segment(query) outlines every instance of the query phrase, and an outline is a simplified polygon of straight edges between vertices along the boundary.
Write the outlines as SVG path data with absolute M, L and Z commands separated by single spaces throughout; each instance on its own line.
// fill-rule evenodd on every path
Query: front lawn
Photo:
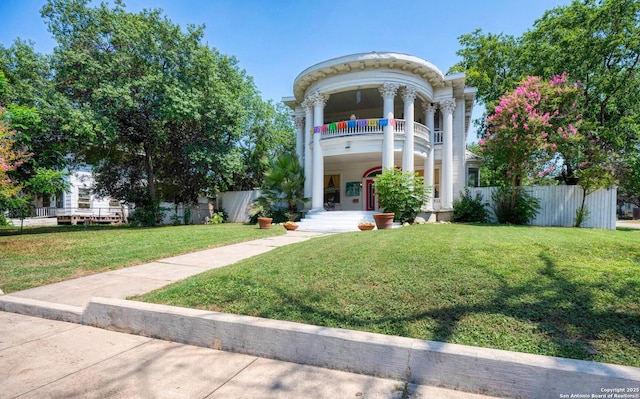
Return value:
M 136 299 L 144 301 L 328 326 L 523 352 L 636 366 L 640 366 L 640 231 L 608 231 L 587 229 L 458 225 L 451 224 L 414 226 L 388 231 L 359 232 L 320 237 L 299 244 L 278 248 L 266 254 L 196 276 Z
M 18 235 L 19 229 L 5 229 L 5 236 L 0 236 L 0 289 L 7 293 L 52 283 L 59 281 L 126 267 L 180 254 L 285 233 L 284 228 L 274 228 L 270 230 L 261 230 L 254 226 L 235 224 L 223 224 L 221 225 L 204 225 L 172 226 L 153 228 L 135 228 L 124 226 L 63 226 L 25 229 L 23 235 Z

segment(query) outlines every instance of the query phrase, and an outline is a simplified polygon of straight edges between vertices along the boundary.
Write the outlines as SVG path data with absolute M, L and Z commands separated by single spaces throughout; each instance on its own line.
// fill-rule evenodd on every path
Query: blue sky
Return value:
M 518 36 L 532 27 L 534 21 L 542 16 L 545 10 L 569 4 L 570 0 L 438 0 L 253 0 L 125 0 L 128 11 L 137 12 L 144 8 L 162 8 L 169 19 L 183 27 L 189 24 L 204 24 L 206 42 L 224 54 L 236 56 L 240 66 L 253 78 L 264 99 L 279 100 L 283 97 L 291 95 L 293 82 L 298 74 L 311 65 L 337 56 L 370 51 L 390 51 L 410 54 L 428 60 L 445 72 L 460 59 L 455 55 L 460 46 L 457 38 L 480 27 L 484 32 L 503 33 Z M 45 0 L 0 0 L 0 44 L 7 47 L 18 37 L 35 41 L 35 49 L 46 54 L 52 52 L 55 45 L 39 13 Z M 481 111 L 476 108 L 473 117 L 480 116 Z

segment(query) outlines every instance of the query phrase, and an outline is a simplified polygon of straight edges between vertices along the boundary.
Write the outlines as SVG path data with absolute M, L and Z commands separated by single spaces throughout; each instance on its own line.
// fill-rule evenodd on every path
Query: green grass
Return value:
M 237 224 L 224 224 L 222 225 L 202 225 L 143 228 L 100 226 L 66 226 L 24 229 L 24 234 L 18 235 L 19 229 L 5 229 L 0 237 L 0 289 L 7 293 L 74 278 L 143 263 L 175 255 L 218 246 L 285 233 L 281 227 L 263 231 L 253 226 Z
M 283 247 L 228 267 L 204 273 L 136 299 L 152 302 L 380 333 L 523 352 L 636 366 L 640 366 L 640 231 L 608 231 L 583 229 L 459 225 L 414 226 L 390 231 L 359 232 L 320 237 L 303 243 Z

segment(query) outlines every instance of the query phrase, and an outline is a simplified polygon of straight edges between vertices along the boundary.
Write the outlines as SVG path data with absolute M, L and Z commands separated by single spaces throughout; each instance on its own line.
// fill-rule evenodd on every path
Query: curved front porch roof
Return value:
M 341 73 L 348 73 L 352 71 L 383 68 L 396 69 L 417 75 L 426 80 L 435 88 L 445 87 L 445 75 L 433 64 L 421 58 L 401 53 L 387 52 L 372 52 L 348 55 L 321 62 L 306 69 L 297 76 L 294 82 L 294 95 L 299 102 L 303 101 L 306 92 L 310 85 L 329 76 Z
M 294 110 L 301 105 L 308 94 L 317 90 L 331 95 L 330 100 L 338 93 L 358 90 L 362 91 L 379 88 L 384 82 L 394 81 L 402 85 L 409 84 L 419 87 L 418 97 L 423 101 L 436 102 L 452 97 L 465 100 L 465 131 L 468 131 L 473 104 L 475 99 L 476 89 L 466 86 L 466 75 L 462 73 L 456 73 L 445 75 L 440 69 L 430 62 L 418 57 L 406 54 L 393 52 L 371 52 L 342 56 L 318 63 L 302 71 L 296 78 L 293 85 L 294 97 L 283 97 L 282 101 Z

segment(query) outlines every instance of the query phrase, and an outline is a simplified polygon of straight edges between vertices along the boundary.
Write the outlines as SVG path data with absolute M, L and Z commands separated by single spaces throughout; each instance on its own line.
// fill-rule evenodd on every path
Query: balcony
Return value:
M 321 134 L 321 139 L 326 139 L 350 136 L 383 134 L 383 130 L 385 125 L 390 123 L 393 127 L 395 135 L 402 136 L 405 134 L 405 126 L 407 121 L 400 119 L 363 119 L 359 120 L 344 121 L 331 123 L 316 127 L 315 132 Z M 429 128 L 422 124 L 414 121 L 414 135 L 415 139 L 422 140 L 429 144 Z M 438 129 L 434 131 L 434 144 L 442 144 L 442 132 Z

